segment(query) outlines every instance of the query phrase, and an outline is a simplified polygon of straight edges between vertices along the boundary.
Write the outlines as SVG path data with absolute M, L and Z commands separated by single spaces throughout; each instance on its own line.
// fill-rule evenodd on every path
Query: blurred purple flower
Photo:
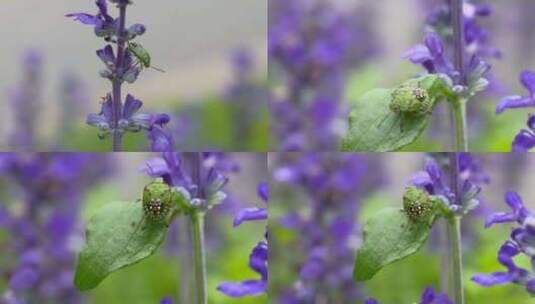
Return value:
M 1 172 L 7 185 L 13 189 L 22 189 L 18 206 L 10 205 L 2 208 L 5 220 L 3 228 L 9 230 L 7 257 L 16 257 L 13 268 L 9 269 L 10 274 L 8 288 L 1 297 L 9 303 L 15 303 L 37 298 L 45 302 L 80 303 L 80 297 L 72 282 L 74 262 L 74 245 L 81 232 L 78 225 L 80 203 L 88 188 L 100 181 L 109 168 L 107 157 L 100 155 L 77 153 L 60 153 L 20 154 L 0 153 Z
M 500 284 L 513 283 L 524 286 L 529 294 L 535 297 L 535 273 L 527 270 L 516 265 L 513 258 L 521 253 L 528 257 L 535 264 L 535 213 L 525 207 L 520 196 L 514 192 L 507 192 L 505 200 L 513 212 L 500 212 L 490 215 L 485 222 L 485 227 L 487 228 L 495 224 L 508 223 L 516 223 L 520 226 L 513 229 L 510 235 L 510 239 L 506 240 L 498 252 L 498 262 L 507 268 L 507 271 L 494 272 L 490 274 L 478 274 L 472 277 L 473 281 L 483 286 L 487 287 Z
M 496 108 L 496 113 L 499 114 L 503 112 L 508 109 L 521 108 L 531 107 L 535 107 L 535 73 L 528 71 L 523 71 L 520 75 L 520 81 L 524 87 L 528 90 L 529 94 L 528 96 L 520 96 L 518 95 L 505 97 L 498 105 Z
M 362 297 L 352 279 L 352 273 L 354 258 L 355 241 L 359 227 L 356 218 L 360 206 L 359 201 L 367 194 L 373 191 L 382 181 L 380 174 L 381 165 L 362 155 L 355 154 L 301 153 L 287 153 L 281 155 L 273 172 L 272 176 L 277 185 L 288 187 L 297 194 L 302 194 L 302 204 L 296 203 L 296 211 L 289 205 L 290 211 L 278 221 L 284 227 L 295 231 L 300 235 L 294 249 L 305 254 L 294 267 L 299 271 L 298 281 L 281 296 L 280 303 L 313 303 L 318 299 L 329 301 L 354 302 Z M 337 294 L 336 299 L 331 299 L 331 293 L 326 293 L 325 288 Z M 374 172 L 369 169 L 376 164 Z M 306 211 L 301 213 L 303 206 Z
M 356 9 L 344 12 L 338 10 L 333 6 L 323 1 L 313 1 L 299 0 L 285 1 L 279 0 L 269 2 L 268 53 L 272 74 L 279 78 L 285 85 L 283 94 L 270 96 L 270 109 L 275 121 L 272 125 L 275 145 L 286 151 L 309 150 L 334 150 L 345 130 L 346 109 L 340 106 L 343 96 L 346 74 L 352 69 L 374 54 L 377 48 L 372 34 L 369 20 L 371 15 L 367 7 L 360 6 Z
M 427 287 L 422 294 L 421 297 L 419 304 L 453 304 L 453 300 L 452 302 L 445 293 L 435 293 L 435 292 L 432 287 Z M 367 299 L 365 303 L 366 304 L 379 304 L 379 302 L 374 299 Z
M 457 157 L 459 166 L 457 174 L 460 186 L 460 193 L 456 194 L 449 186 L 442 169 L 437 161 L 431 157 L 426 160 L 425 166 L 425 170 L 415 173 L 411 179 L 411 184 L 417 187 L 425 189 L 429 194 L 442 197 L 445 201 L 450 202 L 449 208 L 454 209 L 458 212 L 464 211 L 464 207 L 474 208 L 480 204 L 480 200 L 478 196 L 481 190 L 481 186 L 489 183 L 490 180 L 488 176 L 482 169 L 477 160 L 470 153 L 459 153 Z M 460 206 L 455 205 L 453 202 L 458 202 Z M 436 156 L 441 158 L 441 155 Z
M 254 296 L 266 293 L 268 286 L 268 248 L 267 231 L 266 233 L 266 239 L 258 243 L 253 249 L 250 255 L 249 262 L 249 267 L 259 274 L 261 276 L 260 280 L 248 280 L 240 282 L 225 282 L 218 285 L 217 289 L 228 296 L 233 297 Z M 234 221 L 234 226 L 238 226 L 244 221 L 268 220 L 267 208 L 248 208 L 239 212 Z M 267 204 L 269 199 L 268 188 L 268 184 L 263 182 L 258 185 L 257 193 L 263 202 Z
M 13 129 L 10 140 L 10 145 L 13 150 L 29 151 L 37 149 L 36 135 L 39 118 L 41 112 L 39 108 L 41 103 L 42 73 L 42 67 L 43 63 L 42 54 L 36 50 L 28 50 L 23 54 L 22 71 L 22 78 L 19 84 L 15 87 L 11 88 L 8 92 L 10 102 L 14 111 L 14 116 Z

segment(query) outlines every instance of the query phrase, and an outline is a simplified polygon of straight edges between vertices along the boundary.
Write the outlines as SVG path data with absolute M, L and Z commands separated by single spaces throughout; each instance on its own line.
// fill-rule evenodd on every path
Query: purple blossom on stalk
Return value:
M 535 107 L 535 73 L 528 71 L 523 71 L 520 75 L 520 81 L 524 87 L 528 90 L 529 95 L 525 96 L 515 95 L 506 97 L 500 102 L 496 108 L 496 114 L 502 114 L 506 109 L 525 108 L 531 108 Z M 535 146 L 535 116 L 530 113 L 528 120 L 526 129 L 522 129 L 515 137 L 512 144 L 512 150 L 515 152 L 526 152 Z
M 444 202 L 449 202 L 449 209 L 456 212 L 465 212 L 464 208 L 468 208 L 472 209 L 477 207 L 480 203 L 478 196 L 481 190 L 482 185 L 489 183 L 489 177 L 482 169 L 476 159 L 470 153 L 460 153 L 458 157 L 459 168 L 458 177 L 460 187 L 460 191 L 457 196 L 454 190 L 449 187 L 447 178 L 437 160 L 431 157 L 426 160 L 425 169 L 413 175 L 411 182 L 414 186 L 424 189 L 430 194 L 442 197 Z M 452 202 L 460 202 L 462 207 L 456 205 Z M 440 160 L 440 153 L 438 157 Z
M 481 80 L 490 69 L 490 65 L 486 62 L 487 58 L 500 58 L 502 53 L 490 44 L 490 34 L 479 22 L 479 18 L 485 18 L 491 15 L 492 11 L 490 5 L 482 3 L 475 4 L 465 0 L 462 4 L 463 42 L 462 56 L 470 59 L 465 71 L 457 70 L 450 59 L 453 53 L 454 41 L 451 19 L 450 4 L 435 4 L 434 9 L 429 11 L 426 20 L 427 29 L 424 38 L 424 43 L 415 45 L 406 52 L 403 57 L 415 64 L 420 64 L 430 73 L 434 74 L 438 73 L 448 75 L 455 85 L 467 86 L 473 92 L 480 91 L 487 86 L 488 80 Z M 424 6 L 428 9 L 428 0 Z
M 86 123 L 99 129 L 99 137 L 103 138 L 111 134 L 113 143 L 113 151 L 122 151 L 122 138 L 125 132 L 138 132 L 142 130 L 150 131 L 156 124 L 160 127 L 169 121 L 169 116 L 162 114 L 155 115 L 138 113 L 142 106 L 142 102 L 128 93 L 123 104 L 121 91 L 123 82 L 132 83 L 136 81 L 144 66 L 130 49 L 131 41 L 146 32 L 146 27 L 142 24 L 135 24 L 127 28 L 125 24 L 127 6 L 133 3 L 128 0 L 107 0 L 111 3 L 115 4 L 119 10 L 119 17 L 113 18 L 109 13 L 106 0 L 96 0 L 98 14 L 78 13 L 67 14 L 66 17 L 71 17 L 83 24 L 94 26 L 95 35 L 104 39 L 108 44 L 103 48 L 96 51 L 97 55 L 105 65 L 105 69 L 100 72 L 101 77 L 109 80 L 112 84 L 112 91 L 103 98 L 100 112 L 89 114 Z M 116 44 L 116 51 L 114 51 L 112 44 Z M 167 119 L 160 119 L 163 115 Z
M 81 299 L 72 282 L 74 263 L 73 254 L 76 250 L 77 239 L 82 237 L 78 221 L 80 203 L 86 190 L 101 179 L 108 167 L 107 158 L 99 155 L 67 153 L 18 154 L 5 153 L 0 156 L 0 170 L 9 189 L 21 189 L 19 200 L 14 202 L 15 195 L 2 199 L 9 203 L 0 208 L 3 219 L 0 228 L 10 232 L 3 258 L 15 258 L 9 265 L 15 266 L 7 271 L 9 278 L 7 289 L 0 297 L 1 303 L 29 303 L 36 299 L 45 302 L 80 303 Z
M 22 78 L 17 87 L 12 88 L 8 91 L 9 99 L 14 110 L 14 115 L 13 130 L 10 140 L 11 149 L 25 151 L 36 149 L 36 138 L 38 117 L 40 113 L 39 109 L 41 94 L 42 67 L 43 63 L 42 54 L 36 50 L 27 50 L 23 56 L 22 69 Z
M 453 304 L 453 302 L 448 298 L 447 294 L 443 293 L 435 293 L 435 292 L 432 287 L 428 287 L 426 288 L 425 288 L 421 296 L 421 298 L 419 304 Z M 378 300 L 372 299 L 367 299 L 364 304 L 379 304 Z
M 505 201 L 510 208 L 512 212 L 500 212 L 490 215 L 485 222 L 485 227 L 488 228 L 495 224 L 512 223 L 516 222 L 519 226 L 515 227 L 510 234 L 510 239 L 506 240 L 498 251 L 498 262 L 502 265 L 507 268 L 507 271 L 500 271 L 489 274 L 478 274 L 472 277 L 473 281 L 483 286 L 488 287 L 501 284 L 514 283 L 525 287 L 527 292 L 531 295 L 535 297 L 535 270 L 529 271 L 516 265 L 513 259 L 516 255 L 523 254 L 531 260 L 532 266 L 535 262 L 535 223 L 535 213 L 525 207 L 520 196 L 514 192 L 508 192 L 505 197 Z
M 217 289 L 228 296 L 233 297 L 254 296 L 266 293 L 268 285 L 268 242 L 267 235 L 265 240 L 258 243 L 253 249 L 250 255 L 249 263 L 249 267 L 262 277 L 258 280 L 248 280 L 241 282 L 225 282 L 218 285 Z M 245 221 L 251 221 L 268 220 L 268 215 L 267 208 L 247 208 L 239 212 L 234 221 L 234 226 L 238 226 Z M 266 205 L 268 202 L 269 196 L 267 183 L 260 183 L 258 186 L 258 195 Z
M 280 302 L 289 304 L 298 303 L 315 303 L 319 298 L 324 301 L 349 303 L 362 299 L 361 295 L 353 281 L 352 274 L 358 227 L 356 217 L 360 206 L 359 201 L 365 194 L 374 190 L 380 182 L 379 172 L 380 164 L 376 164 L 375 175 L 369 169 L 371 159 L 357 154 L 299 153 L 282 154 L 272 176 L 277 185 L 290 187 L 304 196 L 306 212 L 299 212 L 301 208 L 290 212 L 280 220 L 280 225 L 293 230 L 300 235 L 296 250 L 305 253 L 300 264 L 293 266 L 299 269 L 299 279 L 281 297 Z M 338 297 L 333 299 L 332 295 L 335 290 Z M 273 254 L 277 255 L 276 248 Z
M 284 1 L 278 0 L 269 2 L 268 53 L 273 75 L 280 75 L 284 86 L 284 92 L 270 97 L 270 107 L 276 122 L 272 124 L 275 144 L 287 151 L 304 150 L 331 150 L 336 148 L 339 139 L 344 135 L 346 111 L 341 105 L 342 94 L 345 84 L 346 75 L 350 69 L 356 67 L 375 52 L 376 48 L 368 23 L 370 14 L 368 9 L 361 7 L 349 13 L 341 12 L 324 1 L 310 1 L 300 0 Z

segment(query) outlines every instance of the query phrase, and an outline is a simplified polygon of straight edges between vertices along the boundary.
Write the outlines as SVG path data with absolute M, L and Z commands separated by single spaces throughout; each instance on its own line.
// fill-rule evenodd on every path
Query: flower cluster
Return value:
M 124 82 L 131 83 L 135 82 L 143 69 L 150 66 L 150 54 L 138 43 L 131 42 L 137 37 L 143 35 L 146 31 L 146 27 L 142 24 L 134 24 L 126 29 L 126 7 L 132 3 L 128 0 L 107 0 L 117 6 L 119 10 L 119 17 L 115 18 L 109 14 L 106 0 L 96 0 L 97 14 L 79 13 L 65 15 L 87 25 L 93 26 L 95 35 L 104 39 L 108 44 L 104 48 L 97 50 L 96 54 L 105 65 L 105 69 L 99 72 L 102 77 L 111 81 L 113 90 L 103 98 L 100 112 L 91 114 L 87 117 L 87 124 L 99 128 L 99 137 L 103 138 L 112 133 L 114 144 L 114 150 L 121 150 L 121 138 L 125 132 L 138 132 L 142 130 L 152 130 L 153 127 L 160 128 L 169 121 L 169 116 L 165 114 L 154 115 L 138 113 L 143 103 L 131 95 L 127 95 L 124 105 L 122 101 L 121 87 Z M 115 53 L 112 44 L 117 45 Z
M 66 153 L 50 154 L 49 153 L 23 155 L 17 154 L 1 154 L 0 159 L 0 170 L 11 190 L 21 189 L 21 195 L 17 197 L 17 190 L 2 199 L 9 203 L 0 207 L 0 229 L 8 229 L 10 233 L 6 246 L 3 250 L 3 258 L 15 258 L 7 265 L 14 265 L 14 268 L 6 268 L 9 279 L 7 289 L 0 297 L 0 302 L 9 304 L 28 303 L 36 301 L 55 303 L 80 303 L 80 298 L 72 282 L 74 261 L 74 253 L 81 237 L 81 232 L 78 222 L 80 203 L 86 190 L 101 179 L 109 166 L 106 157 L 98 155 Z
M 403 57 L 413 63 L 422 65 L 428 73 L 448 75 L 456 92 L 470 96 L 485 89 L 488 85 L 488 80 L 484 77 L 490 69 L 490 65 L 486 62 L 486 58 L 498 58 L 502 55 L 497 49 L 490 45 L 490 39 L 488 31 L 479 23 L 479 18 L 488 17 L 492 11 L 490 5 L 481 3 L 474 4 L 469 1 L 463 1 L 462 18 L 463 26 L 464 48 L 462 52 L 470 59 L 462 80 L 463 72 L 456 70 L 449 58 L 453 44 L 450 5 L 446 4 L 437 5 L 429 14 L 426 21 L 427 29 L 424 39 L 424 43 L 415 45 L 406 52 Z
M 268 53 L 273 74 L 280 75 L 283 82 L 281 93 L 270 97 L 271 116 L 277 120 L 272 124 L 275 144 L 288 151 L 303 150 L 330 150 L 335 149 L 339 139 L 345 131 L 345 109 L 340 105 L 347 72 L 373 54 L 376 49 L 369 25 L 370 12 L 362 6 L 354 12 L 342 13 L 324 1 L 310 1 L 298 0 L 284 1 L 278 0 L 269 2 Z
M 523 108 L 530 108 L 535 107 L 535 73 L 528 71 L 523 71 L 520 75 L 520 81 L 524 87 L 528 90 L 529 95 L 525 96 L 514 95 L 505 97 L 496 107 L 496 113 L 499 114 L 508 109 Z M 529 150 L 535 146 L 535 117 L 530 114 L 527 124 L 528 128 L 520 131 L 516 136 L 512 144 L 512 150 L 515 152 L 524 152 Z
M 490 215 L 485 222 L 485 227 L 488 228 L 495 224 L 516 222 L 519 226 L 513 229 L 510 235 L 510 239 L 506 240 L 498 252 L 498 262 L 508 269 L 505 271 L 501 271 L 488 274 L 479 274 L 472 277 L 473 281 L 483 286 L 487 287 L 500 284 L 513 283 L 524 286 L 530 295 L 535 296 L 535 269 L 529 271 L 516 265 L 513 259 L 519 254 L 523 254 L 531 260 L 532 266 L 535 261 L 535 213 L 525 207 L 520 196 L 516 193 L 509 191 L 506 195 L 505 200 L 513 212 L 500 212 Z
M 337 291 L 337 300 L 345 303 L 354 302 L 361 297 L 353 281 L 352 276 L 355 249 L 358 243 L 357 233 L 358 225 L 355 218 L 359 209 L 359 199 L 369 191 L 373 191 L 380 181 L 374 173 L 379 173 L 380 169 L 372 172 L 368 169 L 368 158 L 356 154 L 334 155 L 326 153 L 292 153 L 282 155 L 278 166 L 273 172 L 273 178 L 279 186 L 290 186 L 304 196 L 303 201 L 306 202 L 306 212 L 292 211 L 279 221 L 284 226 L 297 232 L 300 236 L 296 251 L 306 253 L 303 262 L 294 266 L 299 268 L 299 280 L 281 296 L 281 303 L 315 303 L 315 299 L 336 300 L 329 298 L 333 291 Z M 298 204 L 298 210 L 303 205 Z
M 15 127 L 11 136 L 10 145 L 12 149 L 26 151 L 34 149 L 36 144 L 35 139 L 37 130 L 36 128 L 38 119 L 41 90 L 42 70 L 43 61 L 41 53 L 35 50 L 29 50 L 24 54 L 22 70 L 23 75 L 19 85 L 9 90 L 9 99 L 14 110 Z
M 192 208 L 205 211 L 220 203 L 226 198 L 226 194 L 222 191 L 229 179 L 226 174 L 238 170 L 235 164 L 227 159 L 224 154 L 207 152 L 199 153 L 187 153 L 163 152 L 160 157 L 147 160 L 143 169 L 148 175 L 154 178 L 162 178 L 169 185 L 187 196 Z
M 453 300 L 452 302 L 445 293 L 435 293 L 435 292 L 432 287 L 427 287 L 422 294 L 421 297 L 419 304 L 453 304 Z M 372 299 L 367 299 L 364 304 L 379 304 L 378 300 Z
M 482 170 L 476 159 L 471 155 L 467 153 L 460 153 L 457 155 L 458 163 L 458 170 L 457 174 L 460 187 L 459 193 L 455 193 L 455 189 L 451 189 L 438 162 L 433 158 L 427 158 L 425 166 L 425 170 L 418 172 L 412 177 L 411 182 L 414 186 L 424 189 L 430 194 L 438 196 L 442 198 L 442 202 L 447 203 L 447 207 L 451 212 L 464 214 L 477 207 L 480 203 L 478 196 L 481 190 L 481 185 L 489 183 L 489 178 L 486 173 Z M 445 155 L 437 155 L 439 161 Z
M 220 284 L 217 289 L 230 297 L 238 297 L 259 295 L 267 292 L 268 282 L 268 247 L 267 232 L 266 234 L 266 238 L 255 246 L 252 251 L 249 258 L 249 267 L 262 277 L 258 280 L 248 280 L 241 282 L 225 282 Z M 264 221 L 268 219 L 268 212 L 267 208 L 261 207 L 249 208 L 241 210 L 235 218 L 234 222 L 234 226 L 238 226 L 245 221 Z M 260 183 L 258 186 L 258 195 L 266 205 L 268 202 L 269 196 L 267 183 Z

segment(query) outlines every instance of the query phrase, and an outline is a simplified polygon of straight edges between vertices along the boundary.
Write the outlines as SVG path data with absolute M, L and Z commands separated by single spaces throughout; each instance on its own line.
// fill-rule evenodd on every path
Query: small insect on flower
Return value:
M 434 106 L 434 100 L 429 95 L 427 91 L 418 83 L 417 86 L 404 84 L 395 89 L 392 93 L 392 99 L 389 105 L 390 110 L 395 113 L 413 116 L 420 116 L 430 114 Z
M 410 219 L 414 222 L 429 221 L 435 214 L 436 207 L 434 199 L 426 192 L 422 190 L 415 187 L 407 187 L 403 196 L 403 205 L 404 211 Z
M 160 72 L 165 72 L 165 71 L 159 68 L 152 66 L 151 65 L 151 57 L 149 53 L 141 44 L 134 42 L 129 42 L 128 45 L 128 49 L 133 56 L 137 58 L 137 64 L 138 64 L 143 68 L 151 68 Z
M 172 191 L 170 187 L 161 180 L 156 180 L 145 186 L 143 193 L 143 209 L 145 214 L 149 219 L 157 221 L 161 221 L 165 219 L 171 210 L 172 206 Z

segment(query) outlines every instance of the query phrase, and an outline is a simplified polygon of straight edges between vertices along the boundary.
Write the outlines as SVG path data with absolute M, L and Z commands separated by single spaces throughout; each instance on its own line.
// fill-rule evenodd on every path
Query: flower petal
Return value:
M 123 118 L 128 120 L 129 119 L 141 108 L 143 103 L 130 94 L 129 93 L 126 97 L 125 102 L 123 109 Z
M 512 144 L 512 151 L 515 152 L 527 152 L 534 147 L 535 147 L 535 135 L 534 133 L 527 130 L 521 130 L 515 137 Z
M 70 14 L 66 14 L 65 17 L 73 17 L 75 21 L 78 21 L 82 23 L 82 24 L 91 25 L 95 25 L 99 19 L 95 16 L 85 13 L 72 13 Z
M 247 208 L 239 211 L 238 215 L 235 218 L 233 224 L 234 227 L 238 226 L 242 223 L 246 221 L 265 220 L 268 218 L 268 212 L 266 208 Z
M 516 95 L 515 96 L 511 96 L 505 97 L 497 106 L 495 111 L 497 115 L 503 112 L 507 109 L 509 109 L 531 107 L 535 106 L 535 99 L 529 97 L 525 97 Z
M 234 283 L 230 282 L 221 283 L 216 289 L 228 296 L 233 297 L 254 296 L 262 294 L 266 292 L 267 288 L 267 283 L 263 281 L 259 280 L 248 280 L 246 281 Z
M 513 277 L 512 275 L 506 272 L 493 272 L 495 273 L 487 274 L 479 274 L 475 275 L 470 279 L 473 281 L 483 286 L 489 287 L 494 285 L 507 283 L 512 281 Z
M 535 93 L 535 73 L 525 70 L 527 71 L 523 71 L 520 76 L 520 80 L 524 87 L 528 89 L 530 91 L 531 95 L 534 95 Z

